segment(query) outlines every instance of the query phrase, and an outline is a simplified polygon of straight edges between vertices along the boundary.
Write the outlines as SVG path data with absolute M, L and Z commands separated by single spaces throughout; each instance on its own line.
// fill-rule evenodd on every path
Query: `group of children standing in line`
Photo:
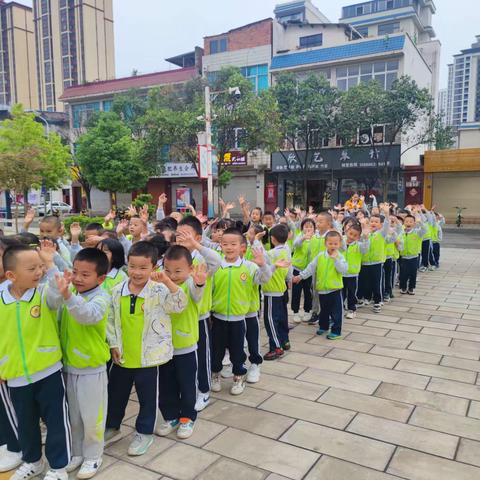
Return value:
M 343 318 L 355 318 L 357 308 L 373 302 L 373 311 L 379 313 L 384 302 L 391 301 L 399 267 L 400 294 L 415 294 L 417 270 L 439 267 L 442 216 L 419 205 L 400 210 L 395 205 L 382 204 L 367 208 L 362 197 L 354 196 L 348 208 L 319 213 L 298 209 L 263 213 L 258 207 L 251 210 L 243 197 L 239 199 L 245 220 L 236 222 L 229 217 L 233 204 L 221 203 L 223 218 L 210 220 L 192 210 L 190 215 L 175 212 L 165 217 L 166 194 L 160 196 L 156 224 L 150 224 L 147 209 L 129 209 L 130 218 L 114 224 L 115 213 L 110 212 L 103 225 L 90 223 L 83 232 L 77 223 L 70 227 L 70 242 L 65 241 L 63 225 L 56 216 L 41 219 L 39 238 L 27 231 L 33 215 L 28 213 L 24 231 L 18 236 L 0 238 L 0 305 L 3 330 L 0 340 L 0 446 L 0 472 L 18 468 L 10 479 L 19 480 L 43 476 L 47 480 L 63 480 L 78 468 L 77 479 L 92 478 L 101 466 L 104 444 L 118 435 L 134 385 L 140 406 L 128 455 L 145 455 L 154 440 L 154 433 L 162 437 L 174 432 L 182 440 L 192 435 L 198 413 L 210 403 L 210 393 L 222 390 L 222 378 L 234 377 L 229 393 L 240 396 L 248 383 L 259 382 L 261 362 L 280 358 L 290 349 L 288 311 L 290 287 L 294 323 L 306 322 L 318 326 L 317 334 L 332 340 L 341 339 Z M 264 323 L 269 342 L 268 352 L 261 356 L 259 325 L 262 298 Z M 48 462 L 48 472 L 43 459 L 41 421 L 46 427 L 45 455 Z M 303 315 L 299 310 L 303 292 Z M 78 240 L 84 235 L 83 248 Z

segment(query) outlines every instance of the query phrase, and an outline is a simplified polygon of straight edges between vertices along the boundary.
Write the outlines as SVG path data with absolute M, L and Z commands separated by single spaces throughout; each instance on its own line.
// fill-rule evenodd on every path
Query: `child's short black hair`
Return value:
M 12 245 L 6 248 L 2 257 L 4 271 L 12 271 L 16 268 L 17 260 L 18 255 L 24 252 L 28 252 L 34 250 L 26 244 L 18 244 L 16 245 Z
M 44 216 L 40 221 L 40 223 L 49 223 L 53 224 L 56 228 L 60 229 L 62 225 L 61 221 L 59 217 L 54 215 L 50 215 L 48 216 Z
M 85 231 L 96 231 L 98 235 L 102 235 L 104 233 L 104 229 L 102 225 L 99 223 L 94 222 L 87 224 L 87 226 L 85 227 Z
M 192 265 L 193 261 L 191 254 L 187 248 L 183 246 L 179 245 L 174 245 L 169 247 L 164 256 L 164 262 L 169 260 L 172 261 L 179 260 L 183 258 L 187 261 L 188 265 Z
M 157 247 L 148 241 L 140 241 L 133 244 L 129 251 L 128 256 L 128 260 L 132 257 L 144 257 L 150 259 L 153 265 L 156 265 L 158 258 L 158 254 Z
M 169 230 L 176 231 L 178 224 L 178 223 L 174 218 L 170 217 L 167 217 L 157 222 L 154 228 L 156 230 L 162 231 L 165 230 Z
M 270 211 L 265 211 L 263 215 L 263 217 L 267 216 L 271 216 L 274 217 L 274 213 Z
M 157 249 L 158 254 L 158 258 L 162 258 L 170 246 L 170 243 L 166 241 L 164 235 L 160 234 L 155 234 L 148 238 L 148 241 L 154 245 Z
M 228 228 L 224 230 L 223 235 L 235 235 L 240 237 L 244 236 L 242 234 L 238 229 L 234 228 Z
M 83 261 L 94 264 L 96 272 L 98 276 L 102 276 L 107 274 L 109 269 L 109 262 L 106 254 L 102 251 L 96 248 L 84 248 L 77 253 L 74 259 L 73 264 L 78 261 Z
M 110 251 L 112 256 L 111 261 L 111 268 L 115 268 L 118 269 L 122 268 L 125 264 L 125 252 L 123 246 L 119 240 L 110 238 L 103 239 L 98 245 L 102 251 L 104 246 Z
M 399 216 L 396 216 L 397 220 L 401 223 L 402 223 L 403 225 L 404 221 L 403 217 Z
M 12 236 L 6 237 L 4 236 L 0 238 L 0 250 L 4 250 L 9 247 L 14 245 L 18 245 L 20 243 L 17 237 Z
M 329 223 L 331 226 L 333 223 L 333 218 L 331 214 L 327 212 L 321 212 L 316 216 L 318 217 L 322 217 L 326 219 Z
M 349 230 L 351 229 L 356 231 L 360 233 L 360 234 L 362 233 L 362 229 L 361 224 L 360 224 L 357 222 L 353 223 L 352 223 L 348 229 Z
M 381 222 L 382 220 L 382 216 L 378 214 L 373 214 L 370 216 L 370 220 L 372 218 L 378 218 Z
M 411 219 L 416 220 L 414 215 L 410 214 L 407 214 L 404 218 L 404 219 L 409 218 L 413 218 Z
M 40 241 L 38 236 L 30 232 L 21 232 L 15 237 L 21 244 L 26 245 L 31 247 L 38 246 L 40 245 Z M 56 240 L 52 240 L 55 244 L 56 244 Z
M 342 238 L 339 232 L 335 230 L 334 230 L 327 232 L 325 236 L 325 241 L 329 238 L 337 238 L 341 239 Z
M 304 218 L 301 223 L 301 228 L 299 229 L 303 230 L 304 225 L 308 223 L 310 223 L 313 227 L 315 230 L 316 226 L 314 220 L 311 218 Z
M 216 223 L 215 228 L 216 229 L 224 230 L 234 228 L 234 223 L 232 220 L 228 219 L 221 219 Z
M 287 226 L 283 224 L 278 224 L 274 226 L 273 226 L 270 231 L 270 236 L 274 238 L 275 238 L 278 243 L 283 244 L 288 240 L 289 230 Z
M 255 210 L 259 211 L 260 215 L 262 216 L 263 214 L 262 209 L 259 207 L 255 207 L 251 210 L 253 211 Z
M 179 222 L 178 227 L 183 226 L 187 226 L 192 228 L 196 234 L 201 236 L 203 234 L 203 230 L 202 225 L 198 218 L 190 215 L 185 217 Z

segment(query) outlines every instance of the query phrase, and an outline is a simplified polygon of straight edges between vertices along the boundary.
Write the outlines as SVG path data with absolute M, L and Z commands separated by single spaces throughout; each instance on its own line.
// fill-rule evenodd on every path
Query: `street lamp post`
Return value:
M 212 120 L 211 105 L 212 95 L 216 95 L 227 92 L 231 95 L 233 95 L 238 99 L 241 94 L 239 87 L 231 87 L 226 90 L 211 92 L 208 84 L 205 88 L 205 126 L 207 157 L 207 187 L 208 209 L 208 217 L 212 219 L 215 215 L 213 197 L 213 168 L 212 145 Z
M 206 138 L 207 160 L 207 187 L 208 209 L 208 217 L 212 219 L 215 215 L 214 211 L 213 192 L 213 170 L 212 147 L 212 138 L 211 99 L 211 95 L 210 88 L 207 84 L 205 88 L 205 124 Z

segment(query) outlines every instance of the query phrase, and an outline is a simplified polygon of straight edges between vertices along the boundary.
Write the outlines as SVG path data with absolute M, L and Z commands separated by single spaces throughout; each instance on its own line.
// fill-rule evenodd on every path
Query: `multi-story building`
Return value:
M 274 23 L 273 48 L 274 54 L 271 64 L 272 83 L 280 72 L 294 72 L 299 78 L 312 74 L 322 75 L 341 91 L 374 79 L 386 89 L 390 89 L 394 81 L 403 75 L 409 75 L 421 88 L 428 88 L 434 97 L 438 83 L 438 63 L 440 43 L 432 38 L 431 15 L 435 10 L 433 2 L 409 0 L 384 1 L 376 0 L 343 8 L 341 23 L 324 23 L 324 16 L 311 17 L 310 0 L 286 3 L 277 8 L 277 17 Z M 321 208 L 345 201 L 353 191 L 368 191 L 381 192 L 380 184 L 373 181 L 378 175 L 377 163 L 389 155 L 388 161 L 393 172 L 389 188 L 389 198 L 401 204 L 404 200 L 404 186 L 414 185 L 409 192 L 412 201 L 421 200 L 421 178 L 420 155 L 425 151 L 423 146 L 409 149 L 408 139 L 395 138 L 392 151 L 387 153 L 391 140 L 387 126 L 378 125 L 371 134 L 375 141 L 375 152 L 371 145 L 361 146 L 361 136 L 357 147 L 342 146 L 340 139 L 321 139 L 314 152 L 310 152 L 314 157 L 308 177 L 306 193 L 298 171 L 301 168 L 294 152 L 277 152 L 272 155 L 272 171 L 265 182 L 276 185 L 277 197 L 273 199 L 281 207 L 309 203 Z M 412 169 L 404 175 L 405 166 Z M 295 13 L 300 15 L 290 20 Z
M 38 95 L 34 48 L 34 29 L 32 9 L 15 2 L 6 3 L 0 0 L 0 104 L 7 105 L 22 103 L 25 109 L 38 109 Z
M 78 137 L 86 131 L 86 125 L 92 114 L 101 111 L 110 111 L 116 96 L 135 90 L 139 95 L 146 96 L 149 90 L 156 87 L 180 85 L 201 75 L 201 63 L 203 52 L 198 46 L 194 51 L 167 59 L 171 63 L 182 68 L 165 71 L 110 80 L 87 83 L 66 88 L 58 101 L 65 103 L 64 111 L 69 114 L 70 122 L 70 128 L 69 139 L 73 149 Z M 169 192 L 169 199 L 175 196 L 175 189 L 179 186 L 191 188 L 198 205 L 201 209 L 203 195 L 202 186 L 195 169 L 191 163 L 181 163 L 183 159 L 166 159 L 166 163 L 158 176 L 150 179 L 147 186 L 147 191 L 156 197 L 162 192 Z M 107 193 L 92 189 L 91 196 L 92 210 L 102 212 L 108 209 L 109 197 Z M 71 188 L 72 206 L 75 212 L 87 207 L 80 183 L 73 181 Z M 132 198 L 131 194 L 120 194 L 117 199 L 119 205 L 125 206 L 130 204 Z
M 62 110 L 63 104 L 59 99 L 65 89 L 75 85 L 79 85 L 89 82 L 108 80 L 115 78 L 115 62 L 112 0 L 33 0 L 33 6 L 35 30 L 39 104 L 41 110 L 51 111 Z
M 455 126 L 460 126 L 465 123 L 480 122 L 480 35 L 478 35 L 474 44 L 469 48 L 454 56 L 454 61 L 449 66 L 448 93 L 447 108 L 448 124 Z
M 447 122 L 447 105 L 448 89 L 442 89 L 438 91 L 438 96 L 436 104 L 436 112 L 442 116 L 442 120 L 445 125 Z
M 239 67 L 242 75 L 249 79 L 255 92 L 259 92 L 270 87 L 270 77 L 269 72 L 272 55 L 272 30 L 273 20 L 268 18 L 229 31 L 222 34 L 204 37 L 203 74 L 210 81 L 214 81 L 218 72 L 222 67 L 231 66 Z M 270 160 L 269 155 L 261 151 L 254 151 L 245 156 L 237 155 L 235 165 L 230 167 L 235 178 L 222 193 L 226 201 L 235 200 L 241 193 L 251 200 L 256 199 L 256 204 L 262 206 L 264 201 L 263 197 L 264 185 L 264 170 L 269 167 Z

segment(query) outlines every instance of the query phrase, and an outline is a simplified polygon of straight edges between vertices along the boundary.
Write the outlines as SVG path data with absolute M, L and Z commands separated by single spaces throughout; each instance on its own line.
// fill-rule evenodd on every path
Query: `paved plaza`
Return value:
M 332 342 L 316 335 L 314 326 L 300 325 L 291 331 L 292 349 L 282 360 L 263 364 L 261 383 L 248 387 L 243 395 L 234 398 L 228 391 L 230 381 L 224 381 L 224 389 L 199 417 L 194 435 L 188 441 L 177 441 L 174 434 L 167 438 L 158 438 L 145 456 L 134 458 L 126 455 L 138 406 L 133 394 L 120 438 L 107 448 L 101 473 L 97 475 L 98 480 L 136 479 L 271 480 L 291 479 L 322 480 L 480 480 L 480 249 L 442 248 L 441 270 L 420 275 L 416 296 L 398 296 L 378 314 L 362 307 L 356 319 L 344 322 L 344 340 Z M 266 343 L 264 331 L 261 342 Z

